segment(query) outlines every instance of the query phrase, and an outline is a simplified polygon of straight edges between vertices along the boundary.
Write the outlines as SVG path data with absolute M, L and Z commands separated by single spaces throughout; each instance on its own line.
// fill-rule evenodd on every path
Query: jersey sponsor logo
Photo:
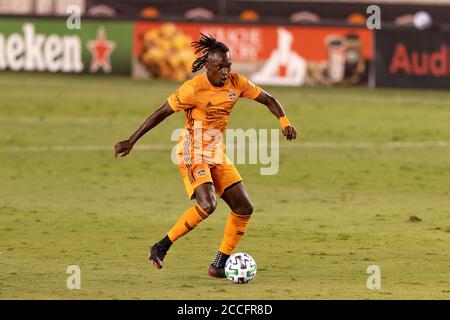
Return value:
M 206 112 L 206 116 L 208 120 L 215 120 L 220 118 L 227 117 L 231 114 L 230 113 L 228 110 L 224 109 L 220 109 L 216 110 L 211 110 Z

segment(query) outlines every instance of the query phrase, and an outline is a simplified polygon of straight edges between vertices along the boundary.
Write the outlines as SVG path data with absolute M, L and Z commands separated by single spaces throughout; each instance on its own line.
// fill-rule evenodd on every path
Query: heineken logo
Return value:
M 54 34 L 47 35 L 43 34 L 36 34 L 34 25 L 30 23 L 25 23 L 22 28 L 23 34 L 13 33 L 6 37 L 0 33 L 0 70 L 8 68 L 15 71 L 22 70 L 28 71 L 73 72 L 77 73 L 83 71 L 83 66 L 81 54 L 81 45 L 79 37 L 75 36 L 61 36 Z
M 79 73 L 84 70 L 84 66 L 82 56 L 83 46 L 79 35 L 65 35 L 36 33 L 34 24 L 30 23 L 25 23 L 22 27 L 21 33 L 15 32 L 5 36 L 0 30 L 0 70 L 9 69 L 15 71 L 43 71 L 73 73 Z M 91 53 L 91 63 L 89 69 L 93 73 L 101 69 L 106 73 L 112 72 L 110 56 L 116 46 L 115 42 L 108 40 L 104 27 L 98 27 L 97 32 L 96 39 L 88 41 L 85 48 Z

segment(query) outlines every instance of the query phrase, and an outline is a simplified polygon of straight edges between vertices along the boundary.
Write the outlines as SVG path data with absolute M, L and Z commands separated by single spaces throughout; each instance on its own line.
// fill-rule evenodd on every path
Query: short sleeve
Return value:
M 195 105 L 194 89 L 191 83 L 188 81 L 184 83 L 167 98 L 167 101 L 171 108 L 176 112 L 194 107 Z
M 239 85 L 241 90 L 241 94 L 240 96 L 244 98 L 254 99 L 259 96 L 259 95 L 262 91 L 262 89 L 258 86 L 257 86 L 252 82 L 245 77 L 241 75 L 239 75 Z

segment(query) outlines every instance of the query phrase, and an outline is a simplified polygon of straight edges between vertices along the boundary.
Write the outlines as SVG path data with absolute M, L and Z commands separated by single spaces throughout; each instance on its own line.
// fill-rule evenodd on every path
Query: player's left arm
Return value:
M 284 136 L 286 136 L 287 140 L 295 140 L 296 138 L 297 132 L 294 126 L 291 125 L 287 117 L 281 104 L 272 96 L 268 93 L 263 90 L 254 100 L 262 104 L 266 105 L 269 110 L 279 119 L 282 130 Z

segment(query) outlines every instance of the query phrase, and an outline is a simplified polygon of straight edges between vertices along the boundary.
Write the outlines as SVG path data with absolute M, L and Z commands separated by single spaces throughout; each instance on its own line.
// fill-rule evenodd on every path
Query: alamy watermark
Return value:
M 77 290 L 81 289 L 81 270 L 79 266 L 75 265 L 71 265 L 67 267 L 66 272 L 66 273 L 71 275 L 67 278 L 66 285 L 67 289 L 72 290 L 77 289 Z
M 370 275 L 367 280 L 366 284 L 368 289 L 372 290 L 377 289 L 381 289 L 381 270 L 379 266 L 377 265 L 371 265 L 367 267 L 366 273 Z
M 366 14 L 367 14 L 371 15 L 366 19 L 366 27 L 371 30 L 377 29 L 377 30 L 381 29 L 381 10 L 379 6 L 377 5 L 369 5 L 366 10 Z
M 207 129 L 203 129 L 201 121 L 195 121 L 191 130 L 183 129 L 177 129 L 172 132 L 171 141 L 180 141 L 172 150 L 171 156 L 172 162 L 178 165 L 180 164 L 191 165 L 200 164 L 204 162 L 218 164 L 225 163 L 229 161 L 236 164 L 260 164 L 264 166 L 260 170 L 260 175 L 276 175 L 279 169 L 279 130 L 277 129 L 226 129 L 223 135 L 220 130 L 212 128 Z
M 67 7 L 66 12 L 66 13 L 69 14 L 68 18 L 66 20 L 66 25 L 67 29 L 72 30 L 76 29 L 79 30 L 81 29 L 81 9 L 79 6 L 75 5 L 71 5 Z

